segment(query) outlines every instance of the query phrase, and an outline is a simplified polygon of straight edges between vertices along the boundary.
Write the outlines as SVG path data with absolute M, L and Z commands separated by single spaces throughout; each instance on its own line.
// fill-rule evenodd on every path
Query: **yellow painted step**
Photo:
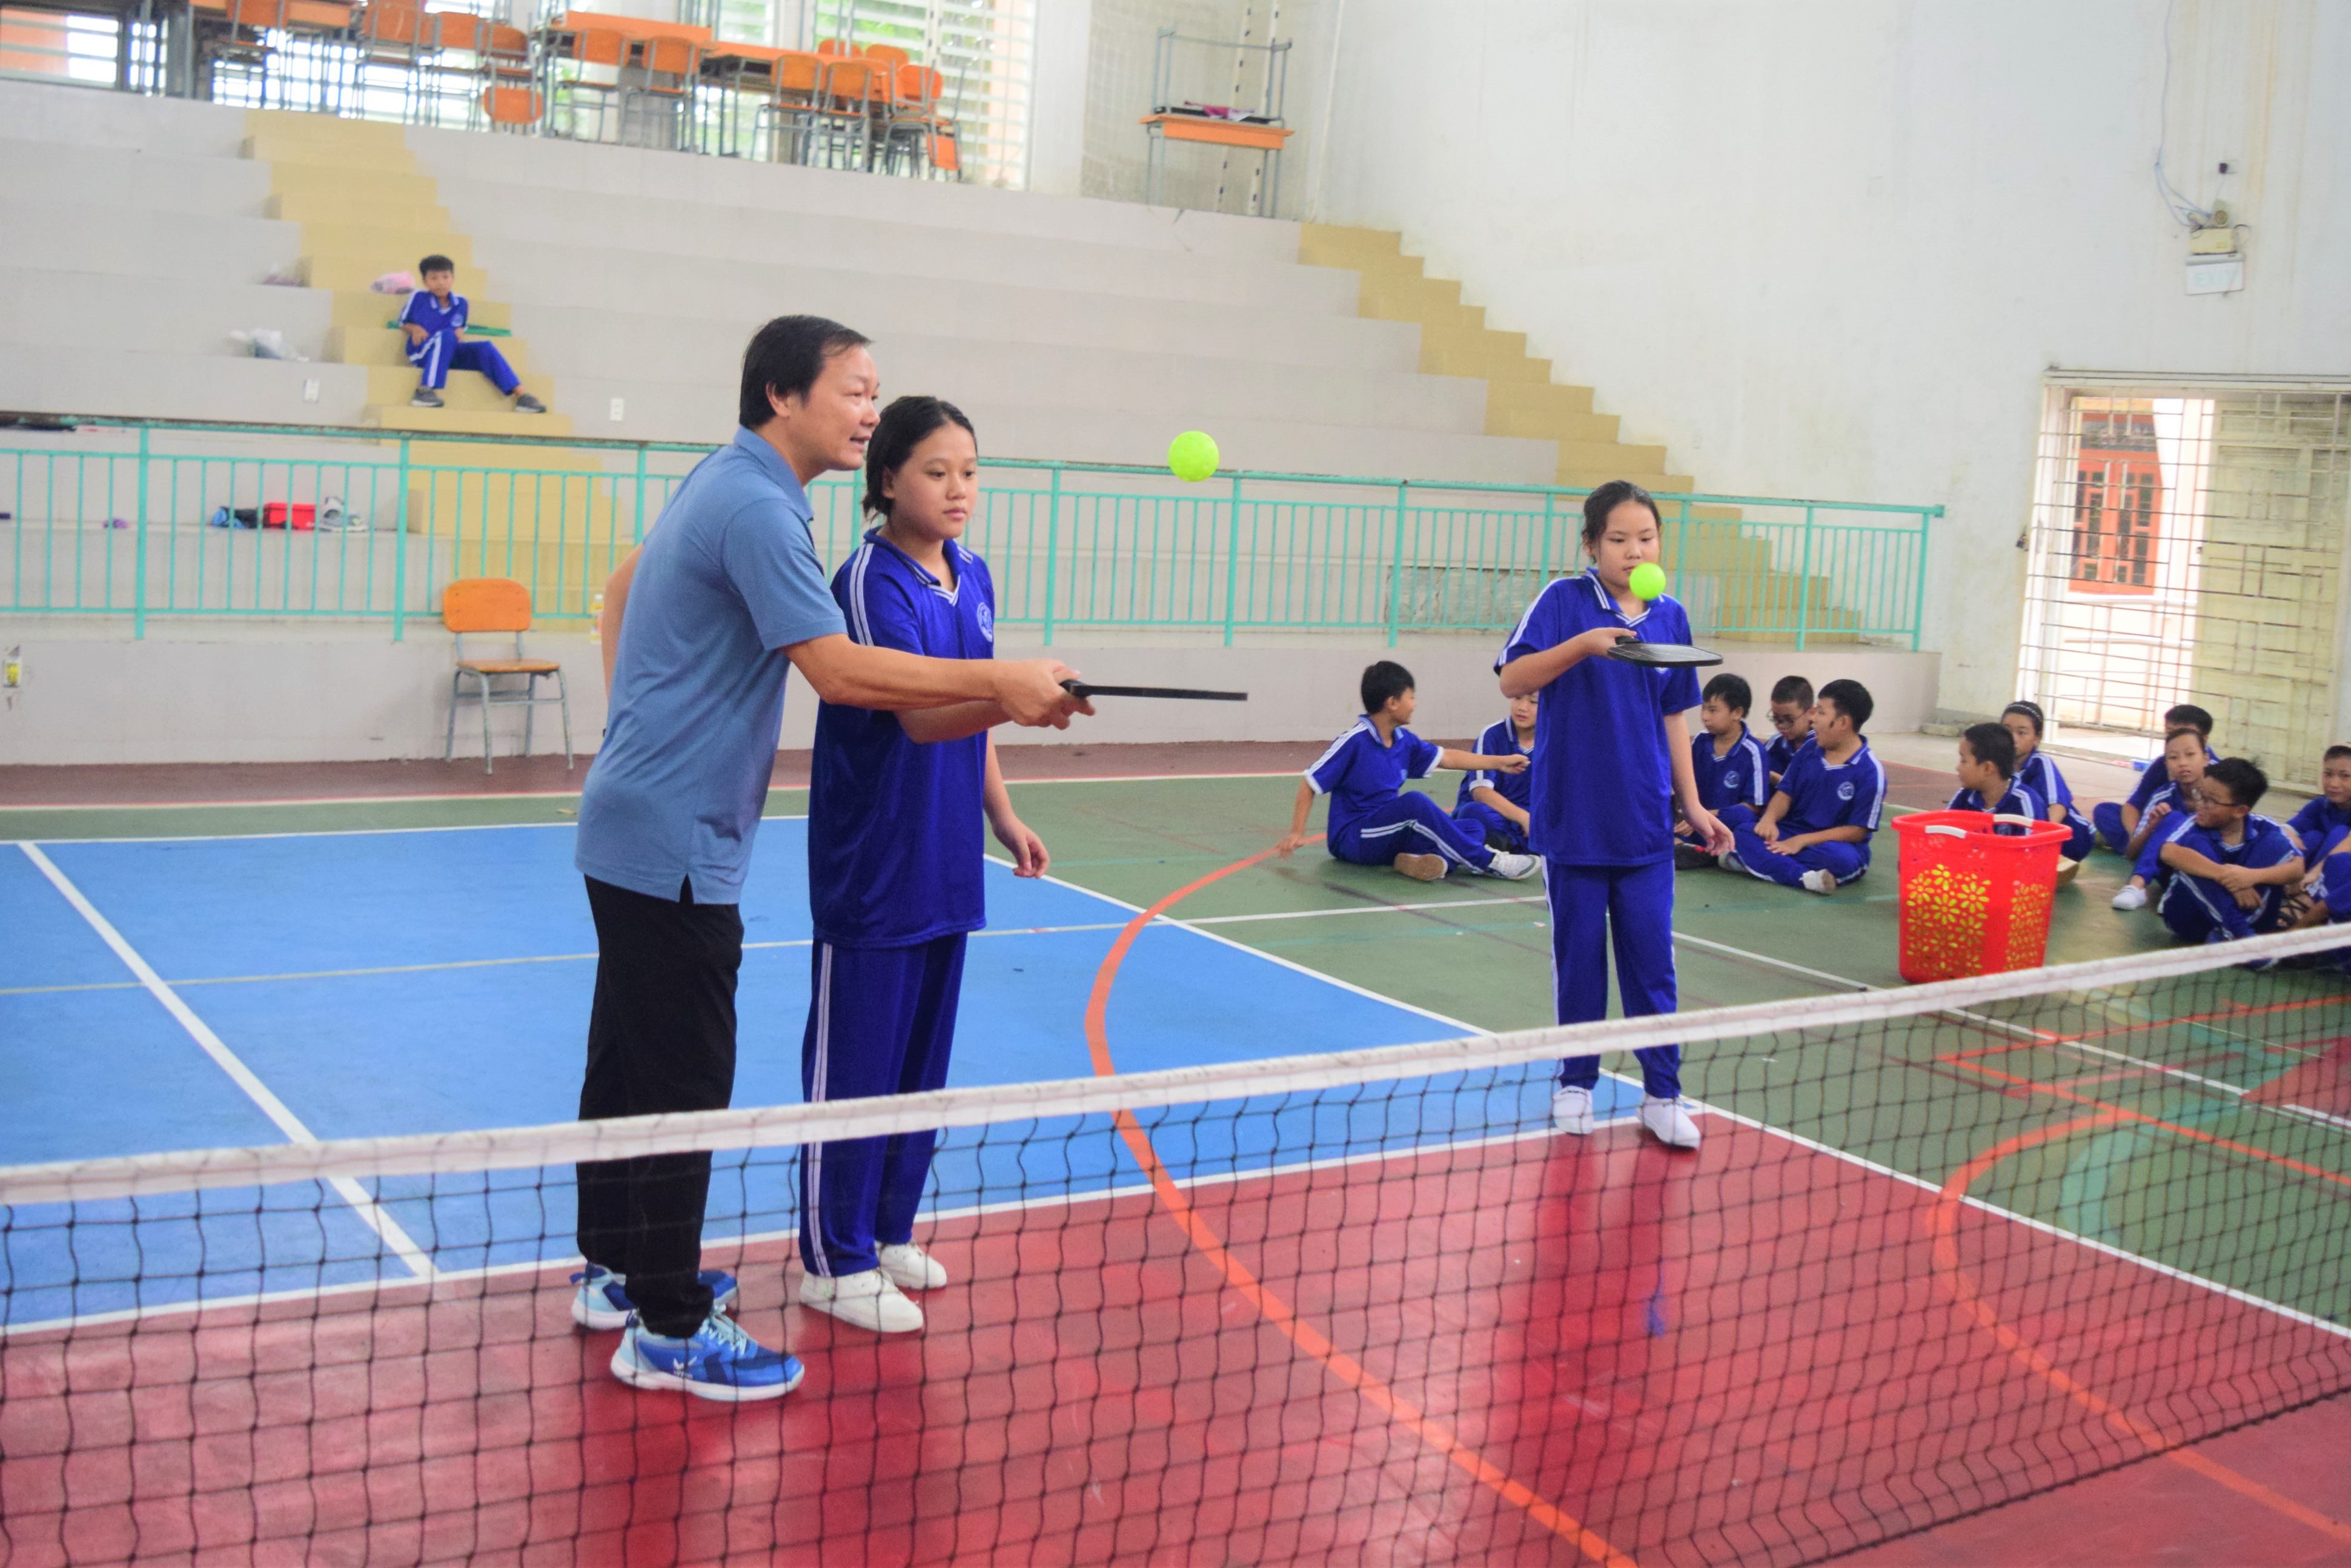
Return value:
M 1495 382 L 1489 386 L 1488 406 L 1490 416 L 1499 412 L 1532 417 L 1564 419 L 1593 415 L 1593 392 L 1592 388 L 1520 382 Z
M 371 403 L 362 412 L 362 423 L 387 430 L 406 432 L 507 435 L 523 438 L 558 438 L 574 434 L 570 419 L 559 413 L 527 414 L 511 412 L 477 412 L 451 407 L 436 410 L 410 407 L 406 402 L 413 388 L 413 379 L 395 402 Z
M 436 203 L 388 202 L 368 192 L 308 192 L 274 193 L 265 200 L 265 215 L 277 220 L 427 232 L 445 232 L 455 227 L 446 209 Z
M 347 169 L 323 164 L 271 162 L 272 192 L 281 195 L 309 195 L 342 196 L 363 191 L 387 203 L 406 205 L 439 205 L 437 184 L 432 177 L 423 174 L 368 171 L 360 174 Z
M 320 255 L 306 253 L 304 259 L 309 287 L 340 291 L 367 292 L 370 282 L 390 271 L 413 272 L 416 263 L 426 252 L 409 247 L 388 245 L 379 251 L 352 255 Z M 477 268 L 459 260 L 453 289 L 474 301 L 483 301 L 489 293 L 488 278 Z M 483 318 L 485 324 L 495 324 Z
M 1692 476 L 1655 473 L 1632 472 L 1620 468 L 1572 468 L 1563 464 L 1557 474 L 1556 483 L 1565 486 L 1590 489 L 1616 479 L 1629 480 L 1654 493 L 1687 493 L 1695 491 L 1696 484 Z
M 385 226 L 303 223 L 304 253 L 314 259 L 342 257 L 371 258 L 390 253 L 406 257 L 411 265 L 423 254 L 437 253 L 449 256 L 462 271 L 472 267 L 470 238 L 451 229 L 422 230 Z

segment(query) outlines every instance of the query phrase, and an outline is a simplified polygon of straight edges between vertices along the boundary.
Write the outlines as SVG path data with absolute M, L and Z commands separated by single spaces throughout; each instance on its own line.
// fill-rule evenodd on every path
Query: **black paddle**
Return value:
M 1689 644 L 1652 643 L 1636 640 L 1619 641 L 1608 650 L 1608 656 L 1625 662 L 1654 667 L 1699 667 L 1723 664 L 1724 656 L 1710 650 Z
M 1066 680 L 1061 685 L 1073 695 L 1082 698 L 1107 696 L 1186 700 L 1226 701 L 1247 701 L 1249 693 L 1155 686 L 1091 685 L 1075 680 Z

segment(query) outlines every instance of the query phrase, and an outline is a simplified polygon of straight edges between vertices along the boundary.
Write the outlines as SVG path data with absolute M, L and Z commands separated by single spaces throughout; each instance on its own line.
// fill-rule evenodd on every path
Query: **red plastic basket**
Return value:
M 1944 810 L 1906 814 L 1893 822 L 1898 838 L 1899 970 L 1906 980 L 1917 983 L 2032 967 L 2043 964 L 2060 851 L 2071 831 L 2064 825 L 1973 811 Z M 1995 824 L 2023 828 L 2023 832 L 1995 832 Z

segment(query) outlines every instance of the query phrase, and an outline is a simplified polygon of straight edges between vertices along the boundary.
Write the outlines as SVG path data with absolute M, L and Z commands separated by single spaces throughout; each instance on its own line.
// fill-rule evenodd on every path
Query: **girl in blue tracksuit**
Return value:
M 1691 670 L 1646 667 L 1609 658 L 1607 651 L 1624 640 L 1687 643 L 1690 634 L 1687 614 L 1670 596 L 1643 602 L 1629 588 L 1631 571 L 1661 553 L 1656 504 L 1640 486 L 1615 480 L 1596 489 L 1584 502 L 1583 540 L 1590 569 L 1546 586 L 1514 629 L 1496 664 L 1505 696 L 1539 694 L 1530 831 L 1531 850 L 1544 860 L 1551 913 L 1557 1020 L 1565 1025 L 1605 1017 L 1608 961 L 1613 946 L 1623 1012 L 1628 1017 L 1674 1012 L 1677 1006 L 1672 930 L 1674 821 L 1677 806 L 1695 840 L 1718 854 L 1730 848 L 1730 834 L 1698 799 L 1684 715 L 1701 702 Z M 1700 1134 L 1680 1094 L 1678 1046 L 1640 1050 L 1646 1092 L 1641 1124 L 1669 1145 L 1695 1148 Z M 1579 1136 L 1590 1133 L 1600 1060 L 1594 1056 L 1566 1060 L 1553 1100 L 1554 1124 Z
M 2094 825 L 2076 809 L 2071 790 L 2053 761 L 2039 749 L 2044 726 L 2043 711 L 2032 702 L 2018 701 L 2004 708 L 2001 720 L 2014 739 L 2017 757 L 2014 782 L 2042 800 L 2047 821 L 2068 827 L 2072 837 L 2061 850 L 2062 860 L 2072 864 L 2061 867 L 2061 879 L 2069 878 L 2094 846 Z

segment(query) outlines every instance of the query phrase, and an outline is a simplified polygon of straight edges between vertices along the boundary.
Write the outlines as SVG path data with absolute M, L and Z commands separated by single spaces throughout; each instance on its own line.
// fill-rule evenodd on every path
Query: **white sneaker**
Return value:
M 911 1242 L 905 1244 L 880 1246 L 877 1252 L 881 1270 L 903 1290 L 923 1290 L 944 1288 L 949 1281 L 948 1272 L 918 1244 Z
M 1433 854 L 1399 853 L 1391 863 L 1397 872 L 1416 881 L 1433 883 L 1444 880 L 1449 867 L 1443 857 Z
M 1540 866 L 1538 859 L 1532 855 L 1497 851 L 1493 855 L 1486 871 L 1487 874 L 1511 881 L 1523 880 L 1532 875 Z
M 896 1282 L 878 1268 L 845 1276 L 829 1277 L 803 1273 L 799 1291 L 800 1304 L 878 1333 L 918 1332 L 925 1325 L 921 1308 L 902 1293 Z
M 1819 894 L 1826 895 L 1834 893 L 1838 884 L 1834 873 L 1825 869 L 1815 869 L 1804 872 L 1800 880 L 1802 887 L 1807 891 Z
M 1645 1097 L 1639 1114 L 1642 1126 L 1669 1147 L 1694 1149 L 1701 1145 L 1701 1134 L 1684 1100 Z
M 2109 906 L 2117 911 L 2136 911 L 2145 908 L 2147 903 L 2147 889 L 2135 883 L 2127 883 L 2113 896 Z
M 1716 863 L 1719 868 L 1729 873 L 1744 874 L 1748 872 L 1743 862 L 1735 851 L 1727 851 L 1717 857 Z
M 1589 1089 L 1578 1087 L 1562 1087 L 1555 1091 L 1552 1100 L 1552 1116 L 1554 1126 L 1561 1133 L 1577 1136 L 1589 1136 L 1593 1129 L 1593 1093 Z

